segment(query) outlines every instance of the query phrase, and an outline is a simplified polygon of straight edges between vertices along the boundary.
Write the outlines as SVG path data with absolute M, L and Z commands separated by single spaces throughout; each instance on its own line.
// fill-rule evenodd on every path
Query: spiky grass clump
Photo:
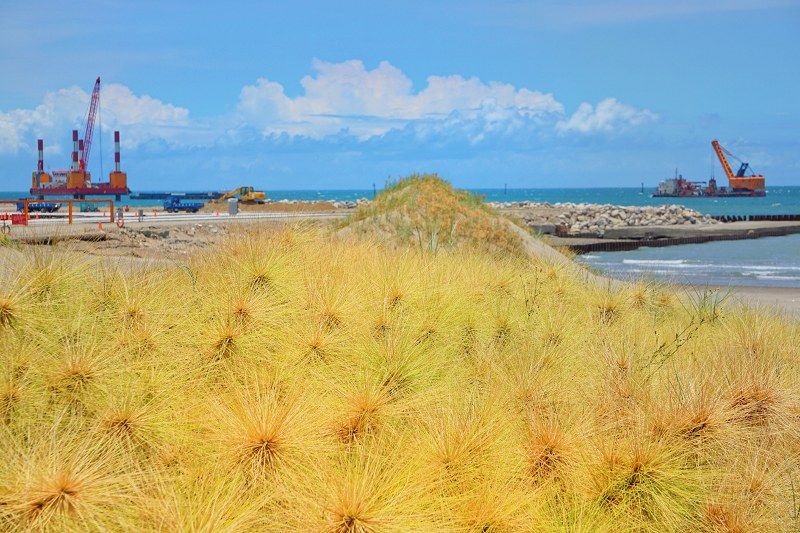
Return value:
M 177 267 L 144 267 L 136 271 L 71 261 L 56 256 L 22 262 L 4 279 L 0 336 L 0 528 L 10 530 L 304 530 L 345 532 L 575 530 L 677 531 L 792 530 L 799 514 L 791 504 L 800 451 L 800 329 L 795 321 L 731 307 L 711 294 L 687 300 L 660 286 L 599 286 L 562 265 L 452 247 L 440 247 L 437 254 L 304 230 L 244 234 Z M 385 212 L 406 204 L 410 189 L 399 186 L 376 205 Z M 488 213 L 470 198 L 456 198 L 460 208 Z M 440 190 L 437 180 L 419 179 L 420 187 Z
M 322 428 L 313 423 L 321 417 L 311 400 L 293 391 L 287 390 L 282 383 L 266 383 L 256 381 L 241 386 L 230 392 L 220 392 L 218 403 L 212 406 L 209 420 L 216 461 L 225 471 L 238 470 L 247 482 L 255 487 L 269 486 L 275 492 L 280 486 L 292 483 L 299 472 L 313 470 L 312 458 L 323 448 Z
M 65 424 L 59 431 L 41 430 L 23 439 L 21 435 L 12 435 L 2 432 L 4 464 L 0 471 L 0 483 L 2 487 L 2 517 L 8 530 L 32 530 L 39 531 L 117 529 L 131 526 L 128 503 L 136 483 L 134 470 L 128 470 L 102 437 L 84 432 L 74 426 L 69 419 L 59 421 Z
M 393 449 L 403 443 L 378 440 L 367 447 L 338 452 L 314 475 L 308 476 L 304 487 L 299 489 L 293 499 L 294 507 L 288 510 L 286 521 L 294 530 L 324 531 L 335 533 L 352 533 L 388 531 L 419 531 L 437 528 L 431 507 L 433 500 L 427 491 L 428 483 L 415 474 L 417 466 L 402 448 Z

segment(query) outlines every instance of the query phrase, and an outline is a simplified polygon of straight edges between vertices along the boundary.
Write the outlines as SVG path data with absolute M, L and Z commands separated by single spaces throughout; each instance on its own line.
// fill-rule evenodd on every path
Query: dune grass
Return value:
M 191 259 L 186 266 L 128 269 L 57 255 L 29 255 L 0 278 L 0 529 L 12 531 L 314 531 L 358 533 L 400 531 L 791 531 L 800 527 L 798 485 L 800 449 L 800 325 L 764 311 L 727 308 L 712 292 L 685 299 L 656 284 L 600 285 L 582 280 L 573 269 L 487 248 L 388 246 L 354 236 L 334 239 L 319 231 L 299 229 L 273 233 L 247 232 Z M 365 221 L 386 207 L 379 203 L 371 214 L 361 211 L 355 218 Z M 466 198 L 459 208 L 484 211 Z M 440 186 L 422 177 L 422 188 Z
M 402 247 L 413 247 L 434 253 L 440 250 L 465 249 L 482 251 L 497 255 L 513 254 L 525 255 L 519 236 L 509 229 L 506 221 L 496 216 L 480 197 L 466 191 L 458 190 L 435 174 L 412 175 L 388 186 L 370 203 L 359 207 L 353 215 L 343 222 L 342 226 L 362 236 L 366 235 Z

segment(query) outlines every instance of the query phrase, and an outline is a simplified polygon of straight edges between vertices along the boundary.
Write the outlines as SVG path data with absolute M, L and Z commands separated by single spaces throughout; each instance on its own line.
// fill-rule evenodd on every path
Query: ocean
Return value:
M 531 201 L 556 203 L 563 202 L 611 204 L 640 206 L 645 205 L 680 204 L 711 215 L 788 214 L 800 213 L 800 187 L 771 187 L 765 197 L 755 198 L 654 198 L 650 197 L 653 188 L 645 188 L 643 193 L 642 188 L 557 188 L 505 189 L 499 188 L 469 189 L 473 192 L 482 195 L 487 201 L 498 202 Z M 374 192 L 370 189 L 358 190 L 274 190 L 266 188 L 267 196 L 275 200 L 356 200 L 360 198 L 372 198 Z M 161 205 L 161 200 L 134 200 L 123 196 L 122 205 L 144 206 Z M 14 199 L 28 196 L 27 192 L 0 192 L 0 199 Z
M 645 247 L 625 252 L 596 252 L 578 256 L 578 261 L 619 279 L 643 278 L 682 284 L 767 286 L 800 287 L 800 233 L 788 236 L 729 241 L 716 241 L 700 244 L 691 244 L 669 247 L 649 248 Z
M 642 277 L 681 283 L 724 285 L 759 285 L 800 287 L 800 235 L 736 241 L 724 241 L 659 248 L 641 248 L 632 251 L 596 253 L 580 256 L 578 260 L 610 275 L 623 278 Z M 631 188 L 471 189 L 491 202 L 514 202 L 519 201 L 593 203 L 641 206 L 668 204 L 680 204 L 712 215 L 800 214 L 800 186 L 769 187 L 766 197 L 756 198 L 650 198 L 651 189 Z M 268 197 L 275 200 L 356 200 L 360 198 L 372 198 L 373 190 L 267 190 Z M 120 204 L 134 206 L 160 205 L 159 200 L 132 200 L 125 196 Z M 14 199 L 27 196 L 25 192 L 0 192 L 0 199 Z

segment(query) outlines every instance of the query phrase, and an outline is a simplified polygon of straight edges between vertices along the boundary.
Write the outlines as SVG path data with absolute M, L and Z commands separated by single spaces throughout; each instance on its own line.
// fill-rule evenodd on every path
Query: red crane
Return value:
M 80 169 L 84 171 L 87 169 L 87 164 L 92 143 L 92 139 L 96 112 L 99 104 L 100 82 L 100 77 L 97 78 L 92 92 L 84 136 L 84 146 L 82 158 L 80 160 Z

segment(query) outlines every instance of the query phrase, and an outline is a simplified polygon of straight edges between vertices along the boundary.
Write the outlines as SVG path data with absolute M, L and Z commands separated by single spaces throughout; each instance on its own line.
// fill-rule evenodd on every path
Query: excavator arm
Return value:
M 266 198 L 265 192 L 259 191 L 255 191 L 252 186 L 241 186 L 226 193 L 214 201 L 217 202 L 224 202 L 231 198 L 237 197 L 241 201 L 244 203 L 264 203 Z
M 227 200 L 244 194 L 246 187 L 239 187 L 226 193 L 219 197 L 216 201 L 223 202 Z

